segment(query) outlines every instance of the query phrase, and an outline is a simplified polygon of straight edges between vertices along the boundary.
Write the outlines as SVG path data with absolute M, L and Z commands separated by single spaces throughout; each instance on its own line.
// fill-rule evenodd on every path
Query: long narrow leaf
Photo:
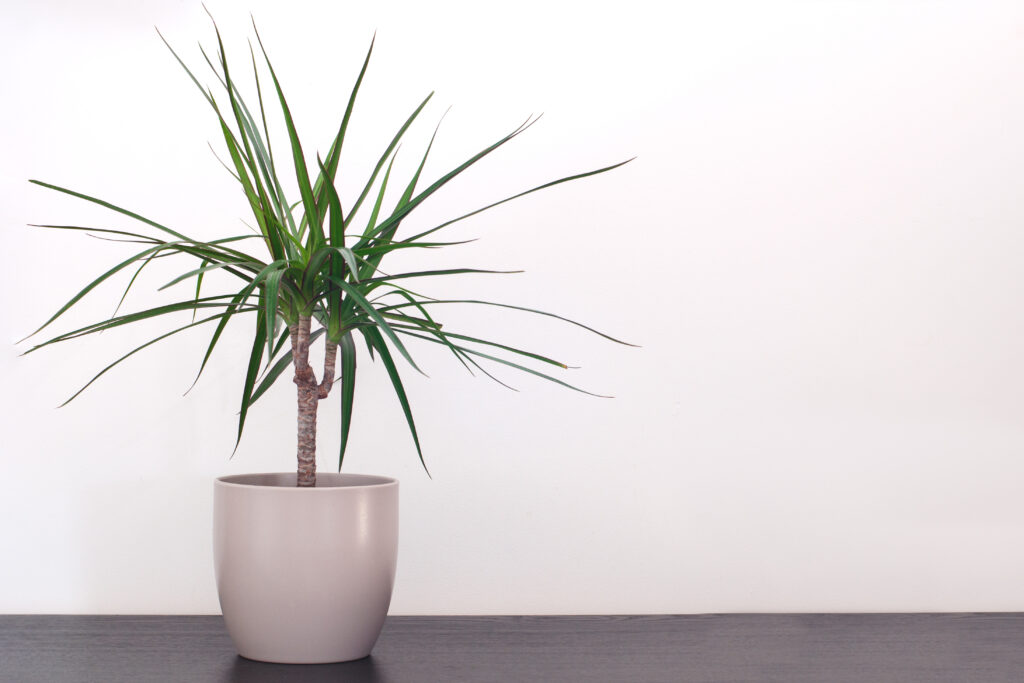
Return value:
M 535 309 L 507 304 L 478 300 L 432 300 L 420 302 L 424 305 L 453 304 L 474 304 L 491 306 L 527 312 L 557 319 L 588 331 L 616 343 L 637 348 L 639 346 L 612 337 L 595 329 L 570 319 L 558 315 Z M 394 304 L 377 308 L 382 312 L 408 306 L 408 304 Z
M 381 282 L 389 282 L 400 279 L 436 276 L 455 274 L 517 274 L 524 271 L 502 271 L 481 269 L 465 268 L 457 268 L 455 269 L 447 269 L 420 271 L 381 276 L 373 278 L 368 278 L 363 281 L 364 285 Z
M 215 330 L 204 356 L 196 376 L 189 388 L 185 393 L 187 394 L 196 384 L 201 376 L 213 351 L 217 344 L 223 331 L 233 315 L 238 311 L 239 306 L 247 300 L 255 288 L 257 283 L 252 281 L 251 283 L 238 292 L 232 299 L 228 309 Z
M 369 327 L 359 329 L 370 345 L 374 347 L 385 366 L 406 418 L 409 429 L 416 447 L 421 463 L 429 478 L 430 474 L 425 462 L 419 440 L 411 410 L 399 373 L 389 350 L 377 328 Z
M 368 246 L 357 249 L 353 249 L 353 253 L 361 257 L 367 257 L 377 254 L 386 254 L 398 250 L 413 248 L 436 249 L 448 246 L 456 246 L 471 243 L 477 241 L 477 238 L 464 240 L 439 242 L 389 242 L 385 240 L 373 240 L 374 246 Z
M 389 162 L 383 178 L 370 216 L 368 220 L 367 227 L 365 233 L 368 234 L 375 228 L 377 219 L 379 215 L 392 169 L 397 155 L 397 150 Z M 360 236 L 360 242 L 362 242 L 364 236 Z
M 223 317 L 229 314 L 224 313 L 212 316 L 199 321 L 195 321 L 159 336 L 137 347 L 128 353 L 122 356 L 99 372 L 68 399 L 62 403 L 59 407 L 65 406 L 72 401 L 103 375 L 117 365 L 139 351 L 152 345 L 159 341 L 185 330 Z
M 213 104 L 212 98 L 204 87 L 200 83 L 192 72 L 183 61 L 158 29 L 156 29 L 157 32 L 162 41 L 189 76 L 192 81 L 200 91 L 209 104 Z
M 283 271 L 279 269 L 269 273 L 266 278 L 266 284 L 264 292 L 265 306 L 264 315 L 266 323 L 266 338 L 268 346 L 268 354 L 272 354 L 276 328 L 278 307 L 278 294 L 280 287 L 281 280 L 283 276 Z
M 390 217 L 368 233 L 370 237 L 384 233 L 400 221 L 436 191 L 481 159 L 508 142 L 526 130 L 535 123 L 537 119 L 528 120 L 506 136 L 489 146 L 437 180 L 427 188 L 394 212 Z M 360 243 L 356 247 L 364 245 Z
M 341 404 L 340 441 L 338 467 L 340 472 L 346 450 L 350 430 L 354 397 L 356 370 L 356 348 L 351 332 L 347 332 L 342 338 L 339 347 L 341 358 Z
M 288 350 L 268 369 L 252 393 L 250 400 L 250 404 L 255 403 L 278 379 L 281 375 L 292 363 L 292 351 Z M 310 346 L 317 339 L 325 333 L 325 328 L 320 328 L 310 333 Z
M 467 362 L 465 355 L 460 352 L 457 347 L 450 343 L 444 335 L 440 333 L 442 325 L 433 320 L 428 311 L 410 294 L 398 288 L 395 293 L 402 296 L 420 311 L 424 318 L 426 324 L 418 323 L 421 327 L 434 328 L 429 331 L 443 341 L 456 358 L 467 370 L 472 375 L 473 373 Z M 391 315 L 384 312 L 385 316 Z M 468 362 L 473 362 L 471 358 Z
M 227 302 L 209 303 L 202 300 L 198 302 L 191 300 L 162 306 L 131 314 L 116 316 L 60 335 L 40 343 L 25 351 L 22 355 L 26 355 L 53 344 L 101 332 L 127 324 L 162 315 L 179 312 L 189 312 L 194 309 L 209 308 L 225 308 L 229 306 Z M 219 299 L 225 297 L 215 297 Z
M 188 237 L 174 230 L 133 212 L 97 198 L 65 188 L 38 180 L 30 179 L 28 182 L 91 202 L 127 216 L 156 228 L 167 233 L 186 241 L 191 241 Z
M 163 286 L 159 287 L 157 291 L 161 291 L 187 279 L 197 276 L 201 283 L 202 275 L 211 270 L 215 270 L 237 265 L 243 265 L 249 262 L 233 261 L 211 264 L 209 259 L 203 259 L 203 264 L 200 268 L 194 269 L 174 278 Z
M 378 161 L 369 179 L 354 205 L 350 210 L 346 223 L 346 227 L 356 213 L 369 192 L 379 172 L 387 159 L 392 153 L 403 135 L 431 98 L 435 93 L 431 92 L 408 118 L 396 134 L 389 145 Z
M 408 325 L 399 323 L 392 326 L 397 330 L 411 330 L 429 332 L 451 347 L 451 343 L 447 338 L 451 338 L 497 348 L 568 370 L 569 366 L 564 363 L 536 353 L 520 349 L 495 342 L 435 328 L 430 328 L 423 325 Z
M 546 374 L 516 363 L 472 349 L 459 346 L 461 351 L 496 362 L 539 377 L 573 390 L 582 393 L 600 398 L 613 398 L 609 396 L 597 394 L 584 390 Z M 441 342 L 436 338 L 400 329 L 400 333 L 408 336 L 440 344 Z
M 344 290 L 347 295 L 374 320 L 413 368 L 425 375 L 412 359 L 405 347 L 396 335 L 382 315 L 373 307 L 358 290 L 344 281 L 333 278 L 329 278 L 334 284 Z
M 311 235 L 308 250 L 313 251 L 319 244 L 323 237 L 319 234 L 319 242 L 316 238 L 315 231 L 320 229 L 316 204 L 309 178 L 304 156 L 292 116 L 278 79 L 257 31 L 256 35 L 273 81 L 277 92 L 291 145 L 295 170 L 304 209 L 311 228 Z
M 241 439 L 247 414 L 252 401 L 251 395 L 262 360 L 262 356 L 265 342 L 266 329 L 262 309 L 257 315 L 256 330 L 248 364 L 242 395 L 241 406 L 239 414 L 238 429 L 235 447 L 233 452 L 236 452 Z
M 338 170 L 342 148 L 356 98 L 370 59 L 375 41 L 374 35 L 360 71 L 352 90 L 338 131 L 329 149 L 326 164 L 326 169 L 322 168 L 313 189 L 319 211 L 325 198 L 324 191 L 328 186 L 333 186 Z M 320 211 L 321 218 L 324 211 Z
M 609 171 L 629 163 L 633 158 L 625 161 L 609 166 L 587 172 L 561 178 L 543 184 L 512 196 L 493 203 L 443 223 L 435 227 L 403 240 L 407 242 L 414 242 L 447 226 L 513 200 L 527 195 L 559 184 Z
M 111 318 L 116 317 L 122 306 L 129 292 L 144 268 L 158 256 L 154 255 L 143 260 L 143 261 L 133 274 L 121 296 L 116 307 L 111 315 Z M 196 298 L 198 301 L 198 293 Z

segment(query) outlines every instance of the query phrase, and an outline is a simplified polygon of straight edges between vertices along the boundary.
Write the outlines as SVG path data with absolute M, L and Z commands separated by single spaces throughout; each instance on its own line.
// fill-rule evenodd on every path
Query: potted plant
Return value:
M 77 293 L 33 334 L 41 332 L 102 283 L 118 275 L 132 273 L 125 295 L 148 264 L 167 257 L 189 264 L 161 289 L 187 284 L 187 298 L 114 317 L 46 339 L 27 352 L 155 317 L 192 313 L 192 319 L 130 351 L 97 373 L 68 403 L 103 374 L 137 352 L 171 335 L 205 325 L 213 329 L 199 368 L 201 376 L 228 323 L 248 316 L 254 323 L 237 424 L 236 449 L 250 408 L 278 379 L 290 377 L 297 390 L 297 472 L 220 477 L 215 483 L 214 541 L 218 590 L 228 630 L 242 656 L 265 661 L 304 663 L 351 660 L 368 655 L 382 627 L 391 597 L 397 551 L 398 481 L 384 477 L 340 473 L 350 429 L 359 345 L 387 371 L 421 463 L 423 456 L 411 409 L 400 377 L 396 355 L 418 370 L 403 338 L 443 345 L 465 367 L 490 376 L 483 363 L 497 363 L 564 385 L 571 385 L 526 363 L 565 369 L 565 364 L 533 352 L 447 330 L 434 316 L 438 308 L 454 303 L 494 306 L 553 317 L 619 341 L 554 314 L 506 304 L 469 299 L 434 299 L 406 286 L 420 278 L 495 271 L 466 268 L 387 273 L 380 268 L 386 255 L 404 249 L 431 250 L 459 243 L 439 241 L 441 229 L 532 192 L 611 170 L 625 162 L 546 182 L 409 236 L 398 235 L 404 219 L 431 196 L 478 161 L 527 130 L 538 119 L 532 118 L 424 187 L 420 177 L 433 142 L 432 137 L 412 177 L 398 186 L 391 173 L 400 140 L 430 100 L 429 94 L 409 116 L 385 148 L 353 204 L 344 208 L 335 185 L 351 114 L 374 47 L 371 43 L 326 156 L 312 159 L 300 142 L 284 92 L 257 32 L 263 77 L 253 49 L 251 72 L 258 105 L 248 106 L 217 30 L 217 53 L 201 52 L 223 92 L 217 98 L 166 44 L 214 112 L 231 163 L 225 165 L 241 188 L 253 213 L 254 232 L 201 241 L 116 204 L 37 179 L 31 183 L 110 209 L 143 225 L 138 231 L 59 225 L 36 226 L 84 232 L 142 245 L 138 252 L 105 271 Z M 337 387 L 341 397 L 339 473 L 316 473 L 317 405 Z M 236 284 L 225 293 L 208 294 L 203 279 L 218 270 Z M 272 150 L 269 125 L 275 113 L 282 119 L 289 148 Z M 319 377 L 310 361 L 310 348 L 323 343 L 324 365 Z M 402 191 L 395 205 L 386 202 L 388 187 Z M 285 166 L 291 166 L 295 177 L 286 182 Z

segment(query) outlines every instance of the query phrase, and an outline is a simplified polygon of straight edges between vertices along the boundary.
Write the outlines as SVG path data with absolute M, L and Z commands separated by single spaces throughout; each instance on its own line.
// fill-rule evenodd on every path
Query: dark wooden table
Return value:
M 598 682 L 685 683 L 689 682 L 870 683 L 1018 683 L 1024 680 L 1024 614 L 981 614 L 609 616 L 601 617 L 390 617 L 371 658 L 345 664 L 302 666 L 262 664 L 236 656 L 219 616 L 106 617 L 102 616 L 0 616 L 0 679 L 3 683 L 234 682 L 252 683 L 355 682 L 421 683 Z

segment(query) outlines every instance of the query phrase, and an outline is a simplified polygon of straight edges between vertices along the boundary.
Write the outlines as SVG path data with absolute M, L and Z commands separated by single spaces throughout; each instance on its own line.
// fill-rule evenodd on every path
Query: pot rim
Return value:
M 343 478 L 350 483 L 343 483 L 320 485 L 320 479 L 316 487 L 299 487 L 294 484 L 296 473 L 292 472 L 270 472 L 237 474 L 220 476 L 215 479 L 215 485 L 232 488 L 302 492 L 306 495 L 318 492 L 346 490 L 397 487 L 399 483 L 397 479 L 380 475 L 329 472 L 317 474 L 321 477 L 339 482 Z M 291 478 L 291 483 L 286 483 L 287 478 Z M 284 478 L 286 481 L 273 481 Z

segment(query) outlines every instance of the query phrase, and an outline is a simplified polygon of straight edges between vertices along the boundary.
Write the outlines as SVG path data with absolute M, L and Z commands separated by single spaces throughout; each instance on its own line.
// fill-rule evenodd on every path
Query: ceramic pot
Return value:
M 218 594 L 227 629 L 240 655 L 249 659 L 280 663 L 328 663 L 367 657 L 379 635 L 390 603 L 396 566 L 398 530 L 398 481 L 387 477 L 351 474 L 318 473 L 316 487 L 296 487 L 294 472 L 227 476 L 216 479 L 214 495 L 214 557 Z

